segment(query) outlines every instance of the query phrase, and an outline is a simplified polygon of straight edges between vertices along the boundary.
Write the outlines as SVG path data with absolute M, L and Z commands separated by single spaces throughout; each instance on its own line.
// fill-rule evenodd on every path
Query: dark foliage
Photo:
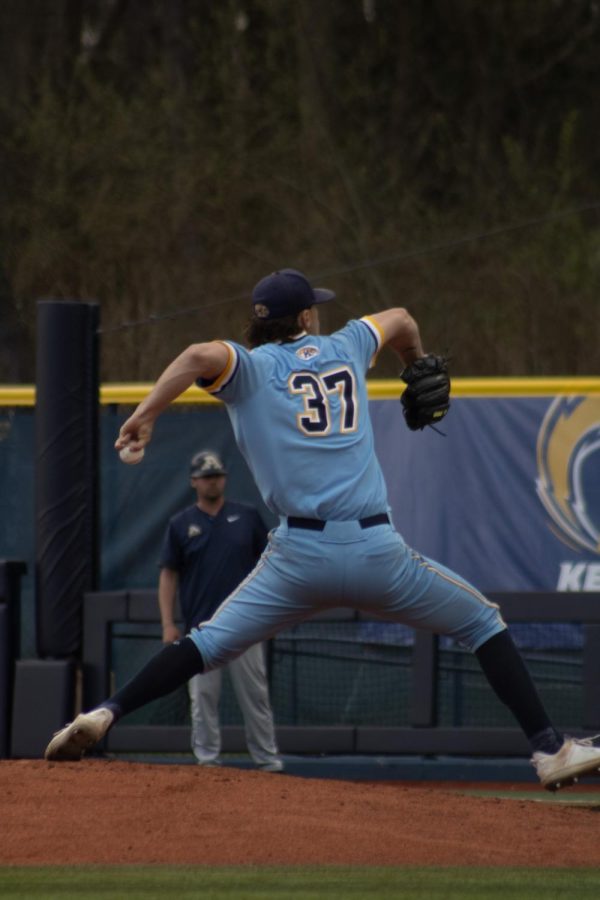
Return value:
M 150 379 L 189 341 L 242 336 L 253 282 L 276 267 L 293 266 L 332 286 L 339 298 L 326 313 L 326 326 L 335 328 L 349 317 L 392 305 L 406 305 L 420 322 L 427 348 L 453 355 L 453 374 L 591 374 L 600 368 L 599 267 L 600 142 L 598 138 L 597 88 L 600 72 L 600 7 L 596 0 L 406 0 L 296 0 L 169 0 L 31 0 L 0 7 L 0 380 L 33 381 L 33 341 L 36 299 L 51 296 L 101 301 L 103 381 Z M 378 366 L 377 375 L 396 375 L 397 365 L 391 354 Z M 114 328 L 153 317 L 149 324 Z

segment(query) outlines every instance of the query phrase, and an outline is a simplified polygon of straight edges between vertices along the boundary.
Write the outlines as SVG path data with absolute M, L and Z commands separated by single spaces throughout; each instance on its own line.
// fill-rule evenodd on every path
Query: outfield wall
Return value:
M 377 450 L 388 484 L 394 522 L 410 544 L 461 573 L 485 591 L 541 590 L 592 591 L 600 590 L 600 379 L 455 379 L 452 412 L 442 424 L 443 437 L 430 429 L 416 434 L 406 430 L 397 398 L 403 386 L 397 381 L 370 381 L 370 404 Z M 269 526 L 276 521 L 262 505 L 246 466 L 234 444 L 231 428 L 222 404 L 192 388 L 156 424 L 155 437 L 142 466 L 128 467 L 121 464 L 111 445 L 131 406 L 144 396 L 150 385 L 103 385 L 101 392 L 100 502 L 101 512 L 101 590 L 152 588 L 157 580 L 156 562 L 163 530 L 169 515 L 194 500 L 188 481 L 188 460 L 196 450 L 210 446 L 222 452 L 230 472 L 229 495 L 259 506 Z M 0 558 L 23 559 L 29 568 L 23 581 L 22 656 L 33 656 L 34 489 L 34 388 L 25 386 L 0 387 Z

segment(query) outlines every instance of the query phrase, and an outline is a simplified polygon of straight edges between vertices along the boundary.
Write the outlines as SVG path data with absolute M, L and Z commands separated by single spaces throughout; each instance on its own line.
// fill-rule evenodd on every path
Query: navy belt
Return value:
M 326 521 L 317 519 L 292 516 L 287 518 L 288 527 L 295 528 L 318 531 L 323 531 L 327 523 Z M 364 529 L 384 524 L 390 524 L 389 514 L 385 513 L 381 513 L 364 518 L 358 520 L 360 527 Z

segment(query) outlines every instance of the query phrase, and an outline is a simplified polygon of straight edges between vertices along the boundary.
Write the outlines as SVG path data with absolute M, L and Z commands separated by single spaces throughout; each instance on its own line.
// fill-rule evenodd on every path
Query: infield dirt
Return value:
M 0 865 L 150 864 L 265 865 L 338 864 L 349 865 L 454 865 L 564 867 L 600 865 L 600 802 L 571 806 L 525 800 L 461 795 L 456 785 L 421 783 L 365 783 L 303 778 L 230 768 L 208 769 L 186 765 L 160 765 L 89 759 L 74 764 L 21 760 L 0 761 L 0 816 L 3 838 L 0 844 Z M 576 791 L 599 790 L 591 782 Z M 523 792 L 523 785 L 514 785 L 515 792 Z

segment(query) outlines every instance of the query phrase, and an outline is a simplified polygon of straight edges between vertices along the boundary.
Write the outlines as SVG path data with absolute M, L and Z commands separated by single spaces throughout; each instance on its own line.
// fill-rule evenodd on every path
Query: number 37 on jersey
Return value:
M 292 372 L 288 380 L 289 394 L 302 396 L 303 408 L 296 416 L 297 426 L 301 432 L 310 436 L 325 436 L 336 428 L 341 434 L 355 432 L 357 425 L 358 404 L 354 374 L 348 367 L 341 367 L 319 374 L 306 371 Z M 332 407 L 339 407 L 339 415 L 337 410 Z M 331 404 L 336 399 L 340 402 Z

